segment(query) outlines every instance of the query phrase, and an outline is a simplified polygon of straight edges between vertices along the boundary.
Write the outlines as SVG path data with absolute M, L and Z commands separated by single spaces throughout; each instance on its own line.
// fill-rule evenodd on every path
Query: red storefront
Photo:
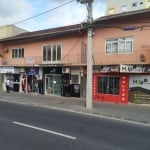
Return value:
M 108 70 L 100 70 L 96 73 L 93 74 L 93 100 L 98 101 L 105 101 L 119 103 L 128 103 L 128 95 L 129 79 L 128 75 L 120 73 L 119 72 L 119 67 L 117 67 L 115 66 L 116 69 L 114 71 L 114 66 L 112 67 L 111 65 L 111 69 L 109 66 L 109 73 Z
M 103 101 L 119 103 L 123 103 L 134 102 L 143 103 L 143 98 L 146 104 L 150 102 L 149 98 L 149 94 L 150 86 L 149 87 L 150 82 L 150 78 L 149 74 L 150 66 L 148 65 L 124 65 L 116 66 L 118 65 L 114 66 L 97 66 L 94 68 L 93 81 L 93 100 L 98 101 Z

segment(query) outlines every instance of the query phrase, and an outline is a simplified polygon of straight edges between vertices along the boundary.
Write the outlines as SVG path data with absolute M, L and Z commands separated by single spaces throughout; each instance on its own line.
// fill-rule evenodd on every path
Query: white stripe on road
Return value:
M 27 124 L 22 123 L 18 122 L 13 122 L 14 124 L 26 127 L 30 128 L 41 131 L 45 132 L 56 135 L 60 136 L 74 140 L 76 140 L 76 137 L 71 136 L 64 134 L 53 131 L 41 128 Z

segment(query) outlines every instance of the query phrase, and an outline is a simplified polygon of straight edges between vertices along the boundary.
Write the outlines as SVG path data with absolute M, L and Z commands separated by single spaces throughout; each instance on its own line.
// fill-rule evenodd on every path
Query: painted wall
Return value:
M 146 30 L 136 29 L 138 30 L 125 31 L 118 28 L 106 28 L 100 29 L 95 29 L 94 34 L 95 32 L 95 34 L 93 38 L 93 52 L 95 64 L 101 65 L 108 64 L 150 64 L 150 41 L 149 37 L 150 33 L 150 30 Z M 116 38 L 121 38 L 123 37 L 133 37 L 133 52 L 129 54 L 106 54 L 105 51 L 105 43 L 107 39 Z M 142 26 L 143 24 L 130 24 L 130 26 Z M 144 55 L 145 59 L 145 61 L 143 62 L 141 62 L 141 55 Z M 129 26 L 128 24 L 120 25 L 118 23 L 118 26 Z M 148 23 L 143 23 L 145 24 L 143 25 L 148 25 Z
M 86 40 L 83 38 L 81 38 L 81 36 L 74 35 L 72 36 L 66 36 L 61 38 L 45 40 L 36 42 L 32 42 L 24 43 L 25 42 L 16 43 L 10 42 L 12 43 L 7 43 L 5 46 L 4 44 L 2 49 L 1 47 L 1 51 L 3 51 L 3 49 L 7 47 L 10 50 L 6 53 L 4 53 L 4 60 L 5 58 L 8 62 L 8 65 L 16 65 L 14 66 L 23 65 L 28 65 L 26 61 L 27 58 L 34 57 L 35 61 L 34 65 L 35 64 L 42 64 L 42 57 L 43 47 L 44 45 L 53 44 L 61 44 L 62 48 L 62 63 L 69 64 L 80 64 L 81 62 L 81 43 Z M 18 58 L 12 59 L 12 49 L 14 48 L 24 48 L 24 58 Z
M 115 12 L 114 10 L 114 14 L 120 13 L 124 12 L 122 10 L 123 5 L 124 7 L 125 5 L 126 9 L 127 12 L 132 11 L 139 10 L 143 9 L 148 8 L 147 0 L 107 0 L 107 4 L 106 13 L 104 14 L 109 15 L 109 10 L 113 8 L 114 8 Z

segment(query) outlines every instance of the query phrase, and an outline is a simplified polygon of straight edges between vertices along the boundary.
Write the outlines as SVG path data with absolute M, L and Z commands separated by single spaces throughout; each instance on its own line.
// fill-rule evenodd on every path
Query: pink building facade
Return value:
M 12 82 L 12 89 L 17 92 L 21 92 L 23 90 L 22 83 L 22 79 L 24 79 L 26 84 L 24 92 L 39 92 L 48 95 L 68 96 L 79 97 L 85 97 L 86 91 L 86 67 L 87 63 L 86 61 L 87 39 L 87 26 L 78 24 L 75 25 L 27 33 L 14 37 L 6 39 L 2 39 L 0 42 L 0 53 L 2 57 L 0 59 L 0 66 L 1 84 L 4 88 L 4 82 L 8 77 Z M 100 101 L 107 101 L 119 103 L 137 102 L 138 103 L 148 103 L 150 95 L 150 46 L 149 42 L 150 28 L 150 14 L 148 10 L 139 11 L 104 17 L 102 17 L 94 21 L 93 26 L 93 100 Z

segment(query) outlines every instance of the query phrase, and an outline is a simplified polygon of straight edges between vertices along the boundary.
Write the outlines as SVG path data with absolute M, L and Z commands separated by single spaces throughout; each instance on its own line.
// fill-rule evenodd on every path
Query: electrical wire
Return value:
M 22 20 L 14 23 L 13 24 L 10 25 L 12 25 L 21 24 L 19 23 L 25 22 L 32 19 L 40 16 L 55 10 L 60 8 L 73 2 L 74 1 L 76 0 L 72 0 L 56 7 L 41 13 L 28 18 Z M 2 26 L 0 29 L 7 28 L 9 26 L 11 26 L 9 25 L 5 25 L 7 26 Z
M 25 19 L 15 23 L 13 24 L 19 24 L 23 22 L 27 21 L 40 16 L 42 15 L 50 12 L 60 8 L 64 6 L 73 2 L 75 0 L 71 0 L 71 1 L 65 3 L 61 5 L 46 11 L 31 17 Z

